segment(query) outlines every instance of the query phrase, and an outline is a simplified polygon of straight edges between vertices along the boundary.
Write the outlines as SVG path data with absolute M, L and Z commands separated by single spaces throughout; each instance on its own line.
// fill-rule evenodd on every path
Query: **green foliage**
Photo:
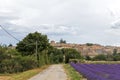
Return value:
M 33 33 L 29 33 L 23 40 L 18 43 L 16 49 L 20 52 L 21 52 L 23 56 L 26 55 L 31 55 L 35 53 L 36 47 L 36 42 L 37 40 L 38 51 L 40 52 L 48 48 L 50 44 L 49 45 L 49 41 L 47 37 L 47 36 L 37 32 Z
M 103 55 L 105 54 L 102 54 L 98 55 L 93 58 L 93 60 L 98 60 L 111 61 L 119 61 L 120 59 L 120 54 L 118 52 L 117 54 L 117 49 L 114 49 L 113 52 L 112 56 L 111 54 Z
M 48 54 L 48 50 L 46 50 L 42 51 L 42 52 L 38 54 L 39 58 L 39 62 L 38 60 L 39 66 L 40 66 L 48 64 L 50 64 Z
M 10 44 L 9 43 L 8 47 L 12 47 L 14 45 Z
M 117 55 L 117 49 L 114 49 L 113 52 L 113 56 Z
M 113 56 L 113 60 L 116 61 L 120 61 L 120 53 L 117 53 L 117 54 Z
M 60 39 L 60 43 L 65 43 L 66 45 L 66 40 Z
M 7 59 L 11 59 L 11 57 L 8 53 L 7 55 L 8 48 L 4 46 L 0 45 L 0 62 L 2 62 L 2 60 Z
M 81 57 L 79 52 L 78 52 L 74 49 L 57 49 L 51 46 L 50 47 L 49 41 L 46 35 L 42 35 L 41 33 L 35 32 L 36 33 L 31 33 L 26 36 L 23 40 L 18 43 L 16 49 L 12 49 L 9 47 L 13 45 L 8 46 L 8 47 L 5 45 L 0 46 L 0 73 L 15 73 L 24 71 L 38 67 L 40 67 L 44 65 L 48 64 L 63 63 L 65 59 L 66 64 L 67 63 L 68 63 L 70 59 L 79 59 Z M 67 42 L 63 40 L 60 42 L 65 43 Z M 37 54 L 35 54 L 35 51 L 37 50 Z M 39 48 L 37 49 L 36 50 L 36 46 Z M 37 45 L 36 44 L 37 41 Z
M 92 46 L 94 44 L 92 43 L 86 43 L 87 46 Z
M 5 59 L 1 61 L 0 68 L 0 73 L 13 73 L 25 71 L 31 69 L 36 68 L 37 67 L 37 63 L 36 60 L 35 60 L 30 57 L 24 57 L 20 56 L 22 57 L 15 57 L 12 59 Z M 31 64 L 32 62 L 32 66 Z
M 120 53 L 117 53 L 117 49 L 115 49 L 114 48 L 113 53 L 112 57 L 113 55 L 113 60 L 116 61 L 120 61 Z
M 10 49 L 4 46 L 0 46 L 0 73 L 15 73 L 20 72 L 31 69 L 36 67 L 37 63 L 35 59 L 33 58 L 35 57 L 25 56 L 26 57 L 21 56 L 19 52 L 18 52 L 14 49 Z M 31 64 L 32 62 L 32 66 Z
M 87 60 L 91 60 L 92 58 L 90 56 L 86 55 L 85 58 Z
M 100 54 L 96 56 L 92 59 L 95 60 L 100 61 L 98 60 L 102 61 L 100 60 L 106 60 L 106 55 L 102 54 Z
M 80 53 L 76 50 L 74 49 L 62 49 L 62 51 L 65 56 L 65 63 L 69 63 L 69 60 L 72 59 L 80 59 L 81 57 Z
M 106 55 L 102 54 L 96 56 L 91 60 L 97 61 L 95 60 L 100 61 L 98 60 L 107 61 L 120 61 L 120 53 L 116 53 L 115 51 L 115 53 L 111 55 L 109 54 Z
M 37 61 L 33 58 L 35 57 L 28 56 L 24 56 L 26 57 L 22 57 L 20 60 L 20 64 L 23 66 L 22 70 L 24 71 L 38 67 L 37 66 Z M 32 62 L 32 66 L 31 64 Z
M 49 50 L 48 54 L 50 62 L 50 63 L 54 64 L 55 63 L 62 63 L 64 58 L 62 57 L 64 56 L 61 49 L 58 49 L 51 47 Z

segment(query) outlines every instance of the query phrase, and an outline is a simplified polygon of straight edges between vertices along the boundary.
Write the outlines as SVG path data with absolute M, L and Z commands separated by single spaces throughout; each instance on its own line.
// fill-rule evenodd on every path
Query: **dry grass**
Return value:
M 49 67 L 48 65 L 46 66 L 44 66 L 40 68 L 26 71 L 21 73 L 14 74 L 6 75 L 2 75 L 0 76 L 0 80 L 27 80 L 40 72 Z
M 0 76 L 0 80 L 10 80 L 12 78 L 9 76 Z
M 120 61 L 86 61 L 83 63 L 89 63 L 87 64 L 91 63 L 90 64 L 92 63 L 95 64 L 93 63 L 98 64 L 120 64 Z

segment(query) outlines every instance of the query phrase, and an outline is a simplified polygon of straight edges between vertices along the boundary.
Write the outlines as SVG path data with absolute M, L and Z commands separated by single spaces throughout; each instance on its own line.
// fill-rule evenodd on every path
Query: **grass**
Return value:
M 83 63 L 92 64 L 120 64 L 120 61 L 86 61 Z
M 21 73 L 13 74 L 8 74 L 0 75 L 0 80 L 27 80 L 40 72 L 49 67 L 47 66 L 49 65 L 45 66 L 44 66 L 40 68 L 36 69 L 29 70 Z
M 68 64 L 64 64 L 64 68 L 68 78 L 68 80 L 87 80 L 83 78 L 82 75 L 81 75 L 73 68 Z

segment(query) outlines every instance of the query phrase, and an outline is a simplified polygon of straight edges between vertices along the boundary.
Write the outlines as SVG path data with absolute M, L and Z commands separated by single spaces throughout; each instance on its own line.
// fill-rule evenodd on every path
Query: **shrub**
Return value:
M 33 58 L 29 56 L 26 57 L 18 56 L 16 57 L 15 57 L 11 59 L 5 59 L 1 61 L 0 68 L 0 73 L 15 73 L 24 71 L 38 67 L 37 66 L 37 61 Z
M 21 57 L 20 64 L 21 64 L 23 68 L 22 69 L 23 71 L 35 68 L 37 67 L 37 62 L 33 57 L 27 56 L 22 58 Z
M 102 54 L 100 54 L 96 56 L 92 59 L 94 60 L 98 60 L 96 61 L 102 60 L 100 61 L 105 60 L 107 59 L 106 55 Z

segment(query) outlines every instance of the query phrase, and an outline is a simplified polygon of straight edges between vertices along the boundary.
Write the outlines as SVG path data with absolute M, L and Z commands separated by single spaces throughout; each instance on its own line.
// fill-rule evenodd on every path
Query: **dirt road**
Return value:
M 63 66 L 59 64 L 60 65 L 53 65 L 51 66 L 47 69 L 35 76 L 28 80 L 67 80 L 67 76 L 65 72 L 64 71 Z

